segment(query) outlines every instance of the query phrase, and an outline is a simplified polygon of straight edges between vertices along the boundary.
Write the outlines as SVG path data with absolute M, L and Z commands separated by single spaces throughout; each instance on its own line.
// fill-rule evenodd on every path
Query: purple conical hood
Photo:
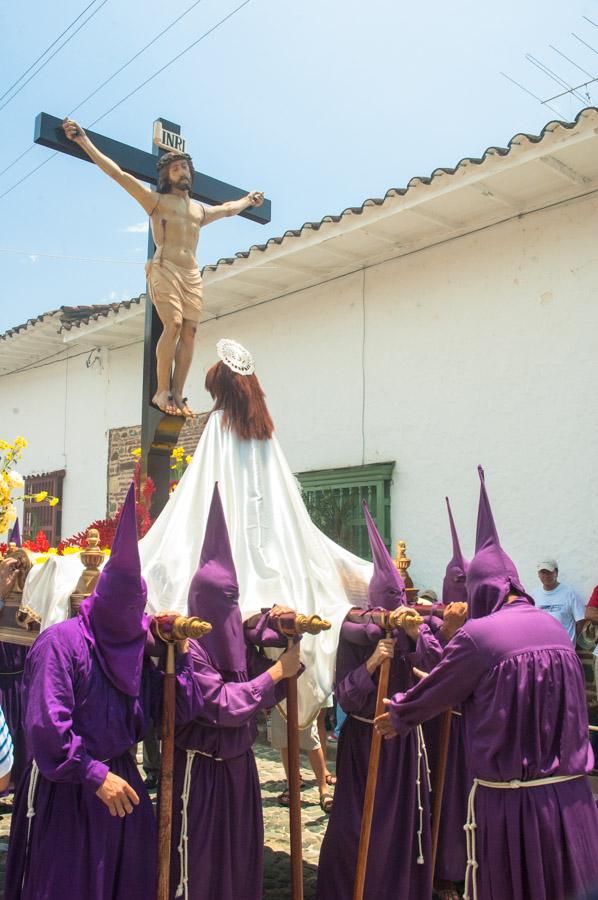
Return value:
M 363 501 L 363 506 L 373 558 L 374 570 L 368 589 L 368 607 L 392 610 L 407 602 L 404 583 L 382 539 L 371 515 L 366 501 Z
M 468 568 L 466 579 L 469 609 L 469 617 L 474 618 L 483 617 L 499 610 L 505 603 L 510 592 L 528 596 L 523 588 L 515 565 L 501 547 L 486 490 L 483 468 L 478 466 L 480 481 L 480 493 L 476 537 L 476 553 Z
M 131 696 L 138 696 L 140 692 L 144 653 L 149 620 L 144 612 L 147 596 L 146 586 L 141 576 L 141 572 L 137 533 L 134 484 L 131 483 L 121 511 L 109 559 L 101 572 L 93 593 L 81 603 L 80 615 L 85 632 L 93 646 L 98 662 L 106 676 L 118 690 Z
M 9 537 L 8 542 L 13 542 L 18 547 L 22 546 L 19 521 L 17 517 Z
M 467 602 L 466 576 L 469 564 L 462 554 L 448 496 L 446 500 L 452 539 L 453 555 L 447 566 L 443 583 L 442 601 L 445 605 L 452 602 Z
M 217 483 L 214 488 L 199 565 L 190 585 L 188 601 L 189 615 L 198 617 L 212 624 L 212 631 L 202 639 L 202 646 L 208 653 L 215 667 L 224 672 L 246 672 L 247 667 L 246 648 L 242 618 L 238 603 L 239 589 L 225 518 Z

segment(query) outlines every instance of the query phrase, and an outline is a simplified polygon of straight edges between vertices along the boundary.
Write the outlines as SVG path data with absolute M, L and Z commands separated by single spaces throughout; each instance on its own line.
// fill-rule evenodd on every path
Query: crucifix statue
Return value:
M 195 256 L 201 228 L 222 217 L 235 215 L 250 207 L 260 207 L 265 199 L 262 191 L 252 191 L 241 199 L 210 207 L 203 206 L 190 198 L 195 173 L 191 157 L 186 153 L 175 150 L 166 153 L 157 160 L 158 179 L 156 192 L 151 190 L 139 180 L 121 169 L 117 163 L 99 150 L 76 122 L 68 118 L 62 123 L 66 136 L 79 145 L 98 167 L 121 186 L 139 203 L 150 218 L 155 254 L 146 265 L 148 292 L 163 325 L 163 331 L 156 348 L 157 368 L 157 389 L 151 401 L 167 415 L 194 416 L 184 396 L 184 387 L 192 361 L 197 325 L 201 317 L 203 296 L 202 280 Z
M 151 230 L 146 269 L 148 294 L 152 302 L 146 306 L 142 414 L 142 474 L 153 477 L 156 487 L 152 505 L 152 516 L 156 516 L 167 502 L 170 473 L 170 452 L 177 442 L 184 419 L 193 415 L 184 395 L 185 382 L 192 362 L 196 332 L 202 305 L 202 281 L 195 255 L 201 227 L 221 218 L 237 214 L 262 224 L 270 222 L 271 204 L 260 191 L 247 192 L 195 170 L 178 125 L 161 118 L 154 123 L 154 134 L 162 132 L 162 140 L 155 138 L 152 154 L 92 132 L 87 133 L 75 122 L 40 113 L 36 118 L 34 142 L 81 159 L 94 162 L 133 197 L 150 217 Z M 145 184 L 157 186 L 154 191 Z

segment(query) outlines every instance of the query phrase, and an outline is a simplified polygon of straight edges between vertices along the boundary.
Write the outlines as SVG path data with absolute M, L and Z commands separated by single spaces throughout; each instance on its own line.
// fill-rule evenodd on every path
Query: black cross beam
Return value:
M 170 463 L 172 449 L 177 445 L 184 418 L 179 416 L 166 416 L 151 404 L 157 385 L 155 348 L 163 328 L 146 290 L 146 299 L 142 400 L 142 474 L 152 478 L 156 486 L 151 512 L 153 517 L 157 516 L 167 502 L 171 470 Z M 157 182 L 157 160 L 165 151 L 153 145 L 151 154 L 91 131 L 85 132 L 100 151 L 117 163 L 122 169 L 140 180 L 155 186 Z M 43 112 L 35 118 L 34 142 L 85 161 L 92 162 L 78 145 L 67 138 L 62 127 L 63 120 Z M 196 171 L 191 196 L 195 199 L 210 205 L 217 205 L 246 196 L 247 191 Z M 271 219 L 271 201 L 266 199 L 261 207 L 247 209 L 239 215 L 261 224 L 268 224 Z M 180 126 L 165 119 L 158 119 L 167 131 L 180 135 Z M 148 243 L 148 258 L 152 257 L 155 249 L 150 228 Z

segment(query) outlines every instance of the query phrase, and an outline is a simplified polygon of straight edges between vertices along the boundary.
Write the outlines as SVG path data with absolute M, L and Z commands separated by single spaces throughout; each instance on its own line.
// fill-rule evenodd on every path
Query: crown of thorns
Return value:
M 160 171 L 165 167 L 176 161 L 185 160 L 191 164 L 192 164 L 192 157 L 186 153 L 174 151 L 170 151 L 160 156 L 157 162 L 157 169 Z

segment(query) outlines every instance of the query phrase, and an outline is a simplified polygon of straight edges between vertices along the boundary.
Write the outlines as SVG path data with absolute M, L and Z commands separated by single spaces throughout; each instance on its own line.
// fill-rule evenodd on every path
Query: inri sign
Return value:
M 170 131 L 166 130 L 160 120 L 155 120 L 153 130 L 153 144 L 165 150 L 170 151 L 186 152 L 186 140 L 180 135 Z

